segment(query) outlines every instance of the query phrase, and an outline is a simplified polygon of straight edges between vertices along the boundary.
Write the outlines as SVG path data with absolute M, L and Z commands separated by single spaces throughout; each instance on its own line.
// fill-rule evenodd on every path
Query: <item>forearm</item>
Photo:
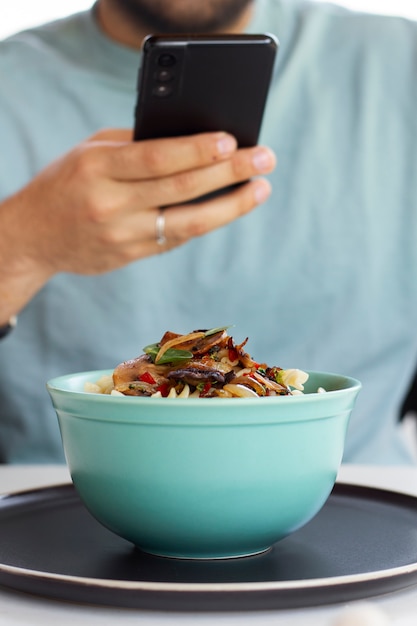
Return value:
M 22 309 L 46 283 L 50 276 L 43 265 L 37 261 L 31 253 L 28 239 L 30 228 L 20 222 L 24 212 L 20 211 L 23 199 L 19 193 L 0 204 L 0 326 L 7 324 L 8 320 Z M 32 231 L 32 236 L 36 237 L 36 233 Z

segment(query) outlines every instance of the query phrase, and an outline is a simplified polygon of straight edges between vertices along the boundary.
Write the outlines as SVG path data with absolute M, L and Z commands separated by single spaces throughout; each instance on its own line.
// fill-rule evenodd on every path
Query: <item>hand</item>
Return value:
M 130 131 L 111 130 L 98 133 L 46 168 L 24 188 L 0 207 L 0 235 L 7 251 L 0 255 L 8 260 L 8 268 L 37 275 L 34 284 L 45 282 L 54 274 L 61 271 L 90 274 L 113 270 L 131 262 L 172 248 L 224 225 L 248 212 L 269 196 L 270 186 L 265 179 L 254 179 L 226 195 L 193 205 L 184 204 L 190 200 L 215 190 L 272 170 L 276 160 L 270 149 L 259 147 L 237 150 L 235 139 L 224 133 L 212 133 L 178 138 L 133 142 Z M 174 205 L 164 212 L 166 243 L 162 248 L 156 241 L 156 221 L 160 206 Z

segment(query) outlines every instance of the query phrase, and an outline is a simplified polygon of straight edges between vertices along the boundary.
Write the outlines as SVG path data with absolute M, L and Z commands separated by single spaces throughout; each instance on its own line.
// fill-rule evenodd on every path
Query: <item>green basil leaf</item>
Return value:
M 193 358 L 193 353 L 189 351 L 185 350 L 181 350 L 173 348 L 169 348 L 162 356 L 157 363 L 158 365 L 162 364 L 173 363 L 180 363 L 188 361 Z
M 171 363 L 181 363 L 190 360 L 193 356 L 192 352 L 186 350 L 182 350 L 171 348 L 164 353 L 157 363 L 159 365 Z M 144 353 L 151 357 L 152 361 L 155 363 L 156 357 L 160 349 L 160 344 L 156 343 L 155 344 L 151 344 L 143 348 Z
M 143 348 L 143 352 L 151 357 L 151 358 L 154 363 L 156 355 L 159 351 L 160 347 L 160 345 L 156 343 L 147 346 Z
M 231 326 L 222 326 L 224 327 L 219 327 L 208 330 L 204 333 L 204 336 L 207 337 L 215 334 L 219 332 L 227 330 L 227 329 L 233 327 Z

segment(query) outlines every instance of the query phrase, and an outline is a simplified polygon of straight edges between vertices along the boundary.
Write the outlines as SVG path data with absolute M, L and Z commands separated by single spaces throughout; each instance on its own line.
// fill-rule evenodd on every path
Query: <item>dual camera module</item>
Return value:
M 172 94 L 174 87 L 173 83 L 175 76 L 175 72 L 174 72 L 176 61 L 175 56 L 169 53 L 164 53 L 159 55 L 157 62 L 157 68 L 155 74 L 155 83 L 153 89 L 153 95 L 160 97 L 166 97 Z

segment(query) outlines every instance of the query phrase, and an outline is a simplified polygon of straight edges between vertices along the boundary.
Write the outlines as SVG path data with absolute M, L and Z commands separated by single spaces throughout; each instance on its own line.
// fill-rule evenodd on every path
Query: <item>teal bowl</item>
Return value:
M 306 524 L 323 506 L 333 487 L 342 458 L 348 420 L 361 385 L 357 380 L 337 374 L 310 372 L 304 395 L 260 398 L 234 398 L 178 399 L 112 396 L 83 392 L 84 382 L 96 380 L 110 371 L 93 371 L 64 376 L 50 380 L 47 386 L 58 417 L 65 454 L 74 485 L 86 507 L 100 523 L 146 552 L 167 557 L 207 559 L 240 557 L 266 551 L 276 542 Z M 326 389 L 326 393 L 315 393 L 320 386 Z

